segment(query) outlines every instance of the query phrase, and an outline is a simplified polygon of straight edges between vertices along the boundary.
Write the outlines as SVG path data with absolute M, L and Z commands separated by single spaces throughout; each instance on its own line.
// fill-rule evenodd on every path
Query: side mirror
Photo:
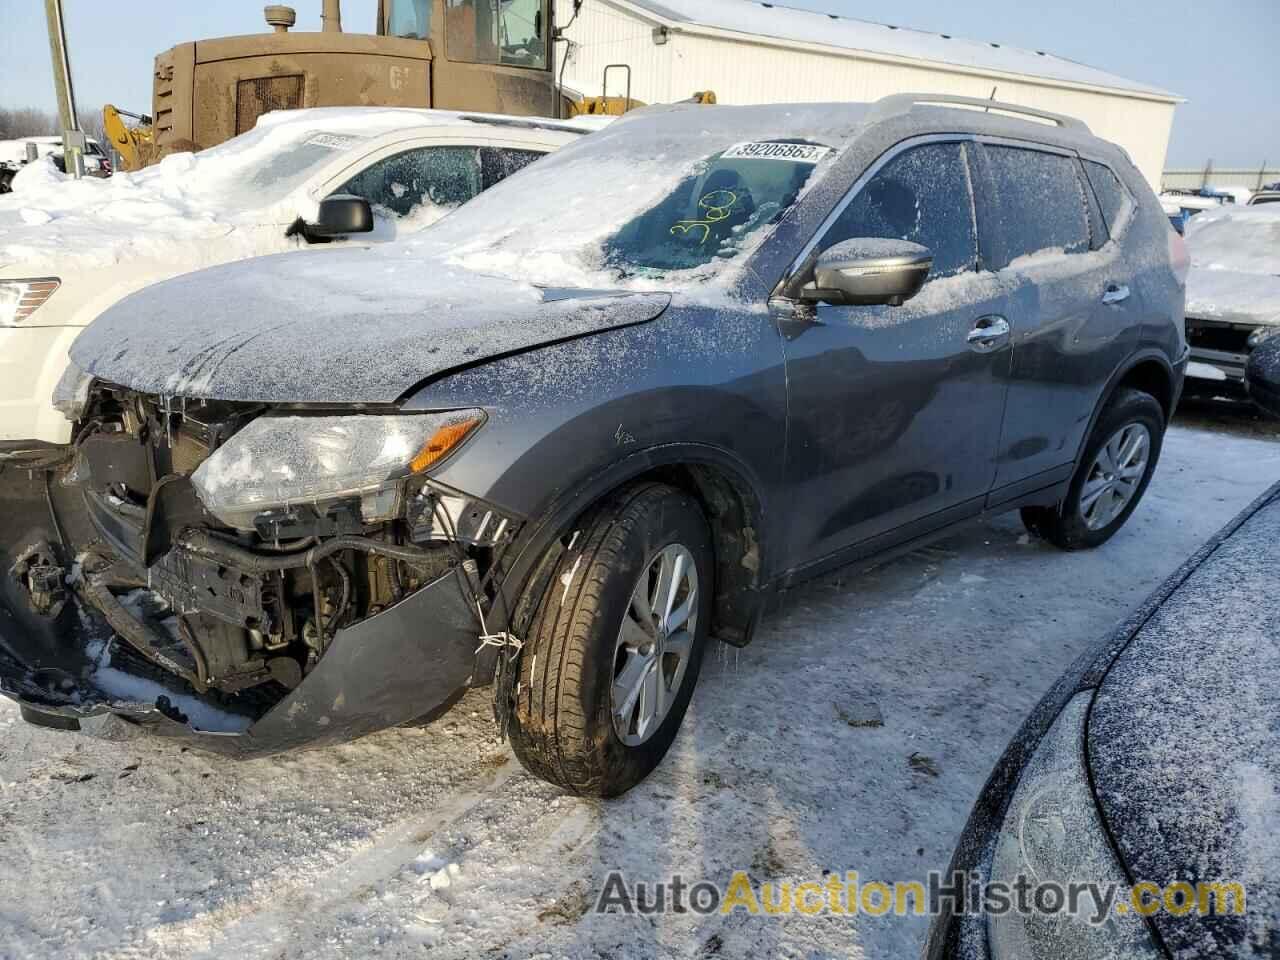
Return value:
M 1245 381 L 1248 392 L 1251 398 L 1259 407 L 1275 416 L 1280 417 L 1280 333 L 1265 340 L 1254 349 L 1246 366 Z
M 803 299 L 841 305 L 871 305 L 884 304 L 899 306 L 916 295 L 922 287 L 932 266 L 933 257 L 929 248 L 904 240 L 872 238 L 860 238 L 844 241 L 825 250 L 815 264 L 813 281 L 802 288 L 801 295 Z
M 374 228 L 372 208 L 365 198 L 347 194 L 335 194 L 320 200 L 316 221 L 308 223 L 299 218 L 290 228 L 286 236 L 300 234 L 310 242 L 327 242 L 334 238 L 351 234 L 371 232 Z

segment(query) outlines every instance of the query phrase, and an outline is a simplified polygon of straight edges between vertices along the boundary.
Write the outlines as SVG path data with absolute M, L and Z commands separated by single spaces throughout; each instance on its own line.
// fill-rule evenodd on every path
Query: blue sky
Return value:
M 1280 124 L 1274 98 L 1280 83 L 1280 59 L 1276 52 L 1280 29 L 1280 3 L 1275 0 L 1224 0 L 1209 4 L 1187 0 L 1001 0 L 915 0 L 909 6 L 895 0 L 787 0 L 791 5 L 1047 51 L 1182 94 L 1191 101 L 1178 108 L 1169 155 L 1169 166 L 1199 166 L 1212 156 L 1218 167 L 1280 165 Z M 183 40 L 265 31 L 261 0 L 135 0 L 114 3 L 101 0 L 63 0 L 79 102 L 84 107 L 109 102 L 140 112 L 150 111 L 150 72 L 153 55 Z M 52 109 L 54 101 L 43 7 L 37 0 L 0 0 L 0 107 L 37 106 Z M 345 0 L 343 25 L 349 30 L 372 31 L 377 0 Z M 320 0 L 295 0 L 300 29 L 318 29 Z

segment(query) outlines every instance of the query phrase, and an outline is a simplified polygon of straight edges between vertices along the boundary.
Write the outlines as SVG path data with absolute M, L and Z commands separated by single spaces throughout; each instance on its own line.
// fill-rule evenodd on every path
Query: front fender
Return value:
M 719 579 L 731 594 L 753 593 L 771 578 L 779 519 L 770 508 L 784 479 L 786 432 L 786 388 L 780 339 L 767 313 L 686 307 L 645 326 L 611 331 L 483 364 L 430 385 L 407 400 L 406 409 L 484 408 L 490 418 L 458 457 L 445 463 L 433 478 L 525 520 L 504 587 L 513 609 L 542 558 L 590 506 L 621 485 L 645 474 L 683 480 L 704 500 L 719 543 L 736 536 L 753 566 L 747 579 L 732 564 Z M 755 615 L 750 603 L 736 605 L 717 591 L 723 634 L 733 642 L 745 642 Z M 749 521 L 711 505 L 716 489 L 733 490 Z

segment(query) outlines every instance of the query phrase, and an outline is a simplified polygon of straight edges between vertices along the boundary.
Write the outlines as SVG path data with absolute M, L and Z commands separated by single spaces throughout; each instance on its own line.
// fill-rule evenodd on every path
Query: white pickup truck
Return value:
M 326 198 L 339 195 L 367 200 L 370 217 L 355 226 L 350 242 L 380 242 L 422 228 L 530 162 L 595 128 L 599 124 L 453 113 L 421 109 L 323 108 L 267 114 L 246 134 L 196 154 L 177 154 L 137 174 L 118 174 L 108 180 L 68 180 L 48 161 L 26 165 L 14 179 L 13 193 L 0 198 L 0 462 L 44 457 L 71 440 L 69 422 L 54 406 L 51 397 L 67 366 L 67 351 L 83 327 L 124 296 L 154 282 L 208 266 L 346 237 L 340 228 L 316 226 Z

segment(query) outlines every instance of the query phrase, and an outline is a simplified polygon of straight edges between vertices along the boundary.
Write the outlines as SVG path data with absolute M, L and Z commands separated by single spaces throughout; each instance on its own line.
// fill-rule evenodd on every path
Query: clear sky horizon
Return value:
M 1183 0 L 1080 0 L 1051 4 L 988 0 L 971 0 L 960 9 L 952 0 L 918 0 L 909 7 L 885 0 L 785 0 L 790 5 L 969 38 L 1040 49 L 1180 94 L 1189 102 L 1178 107 L 1166 167 L 1201 167 L 1210 158 L 1218 168 L 1280 166 L 1280 131 L 1274 99 L 1280 78 L 1276 39 L 1280 34 L 1280 3 L 1275 0 L 1228 0 L 1212 6 Z M 219 2 L 131 0 L 126 4 L 63 0 L 79 106 L 96 108 L 106 101 L 135 112 L 151 111 L 151 68 L 154 55 L 174 44 L 195 39 L 266 31 L 261 0 L 223 0 Z M 43 5 L 33 0 L 0 0 L 0 106 L 53 109 L 55 104 Z M 377 0 L 344 0 L 344 28 L 372 33 Z M 320 0 L 295 0 L 299 30 L 319 29 Z

